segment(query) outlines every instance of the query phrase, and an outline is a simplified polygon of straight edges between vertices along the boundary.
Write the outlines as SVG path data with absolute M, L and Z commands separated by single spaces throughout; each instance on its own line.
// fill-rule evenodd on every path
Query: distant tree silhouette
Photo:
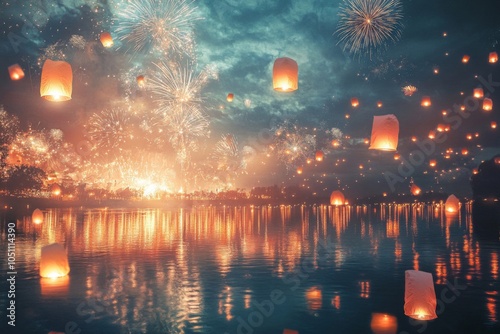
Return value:
M 7 176 L 2 184 L 2 188 L 12 194 L 17 194 L 28 193 L 41 190 L 43 186 L 43 183 L 46 178 L 46 173 L 41 169 L 37 167 L 25 165 L 20 165 L 12 168 L 7 172 Z
M 496 155 L 496 156 L 489 160 L 482 162 L 478 168 L 478 173 L 471 176 L 471 184 L 473 192 L 474 199 L 495 198 L 500 198 L 500 164 L 494 161 L 500 159 L 500 155 Z

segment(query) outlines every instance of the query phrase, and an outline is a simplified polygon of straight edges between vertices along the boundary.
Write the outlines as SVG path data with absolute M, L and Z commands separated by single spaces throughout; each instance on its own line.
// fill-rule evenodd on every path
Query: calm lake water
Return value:
M 328 206 L 200 207 L 167 210 L 161 209 L 50 209 L 44 211 L 45 221 L 39 225 L 32 224 L 30 217 L 18 217 L 16 247 L 16 329 L 6 326 L 7 286 L 5 278 L 0 284 L 1 333 L 47 333 L 51 331 L 73 333 L 281 333 L 285 328 L 297 330 L 301 333 L 499 333 L 499 242 L 482 239 L 475 232 L 469 207 L 463 207 L 459 215 L 447 217 L 440 206 L 393 205 L 381 206 L 334 208 Z M 414 323 L 403 313 L 405 273 L 410 268 L 432 273 L 438 302 L 438 320 Z M 41 247 L 54 242 L 61 243 L 67 249 L 71 271 L 68 277 L 60 279 L 41 279 L 38 274 Z M 7 269 L 5 220 L 2 224 L 1 260 L 4 273 Z

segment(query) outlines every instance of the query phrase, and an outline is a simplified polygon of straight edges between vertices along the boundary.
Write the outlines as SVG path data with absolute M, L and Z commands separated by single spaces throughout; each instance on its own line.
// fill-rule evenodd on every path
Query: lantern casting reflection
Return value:
M 447 213 L 456 213 L 459 211 L 460 203 L 458 198 L 454 195 L 450 195 L 447 199 L 445 203 L 445 209 Z
M 344 205 L 345 201 L 345 198 L 342 192 L 337 190 L 336 190 L 332 192 L 330 198 L 330 205 L 335 206 L 337 206 Z
M 408 317 L 419 320 L 431 320 L 437 318 L 436 311 L 437 303 L 432 274 L 426 272 L 414 270 L 405 270 L 405 295 L 404 312 Z
M 39 209 L 38 208 L 34 210 L 32 214 L 32 222 L 35 224 L 40 224 L 42 223 L 44 219 L 43 212 Z
M 53 278 L 66 276 L 70 271 L 67 255 L 66 251 L 62 245 L 57 243 L 55 243 L 42 247 L 41 251 L 40 268 L 40 277 L 46 277 Z

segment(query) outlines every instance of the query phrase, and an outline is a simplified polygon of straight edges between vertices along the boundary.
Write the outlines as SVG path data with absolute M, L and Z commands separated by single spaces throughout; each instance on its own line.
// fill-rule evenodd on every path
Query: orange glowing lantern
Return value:
M 399 127 L 399 123 L 395 115 L 391 114 L 380 116 L 374 116 L 372 129 L 371 140 L 371 144 L 369 149 L 375 149 L 385 151 L 396 151 L 398 145 Z
M 450 195 L 447 199 L 445 203 L 445 209 L 446 213 L 456 213 L 459 211 L 460 203 L 459 199 L 454 195 Z
M 234 94 L 233 93 L 229 93 L 227 96 L 227 102 L 233 102 L 234 98 Z
M 436 135 L 435 131 L 432 131 L 432 129 L 429 133 L 428 138 L 431 139 L 435 139 L 435 135 Z
M 421 194 L 421 188 L 416 185 L 417 184 L 412 184 L 410 190 L 411 194 L 415 196 L 417 196 Z
M 53 278 L 66 276 L 70 271 L 70 269 L 67 256 L 66 251 L 63 246 L 57 243 L 55 243 L 42 247 L 41 251 L 40 268 L 40 277 L 46 277 Z
M 430 107 L 431 105 L 431 100 L 429 96 L 424 96 L 421 101 L 421 106 L 424 107 Z
M 478 169 L 477 168 L 473 168 L 472 173 L 473 175 L 477 175 L 478 173 Z
M 141 75 L 140 75 L 136 77 L 136 81 L 139 87 L 142 88 L 145 86 L 145 76 Z
M 67 101 L 71 99 L 72 91 L 72 83 L 73 77 L 71 65 L 69 63 L 62 61 L 54 61 L 47 59 L 44 64 L 42 70 L 40 92 L 42 98 L 51 101 Z
M 470 58 L 470 56 L 468 55 L 464 55 L 462 59 L 462 63 L 464 63 L 464 64 L 469 62 Z
M 384 105 L 383 104 L 382 101 L 378 101 L 377 103 L 377 107 L 380 108 Z
M 468 155 L 469 153 L 468 149 L 467 148 L 463 148 L 461 151 L 461 154 L 464 155 Z
M 394 160 L 400 160 L 401 157 L 400 154 L 396 153 L 394 156 Z
M 368 145 L 370 142 L 371 141 L 367 138 L 364 139 L 364 144 Z
M 100 36 L 100 40 L 102 44 L 105 48 L 108 48 L 114 45 L 113 40 L 111 34 L 108 32 L 102 32 Z
M 341 145 L 340 144 L 339 140 L 335 139 L 331 141 L 331 143 L 333 147 L 337 148 Z
M 492 129 L 496 129 L 497 127 L 497 122 L 493 121 L 490 123 L 490 125 Z
M 404 312 L 408 317 L 419 320 L 431 320 L 437 318 L 436 309 L 437 304 L 432 274 L 426 272 L 414 270 L 405 270 L 405 297 Z
M 473 96 L 476 98 L 480 99 L 484 97 L 484 92 L 482 88 L 475 88 L 473 91 Z
M 472 134 L 467 134 L 466 137 L 467 140 L 472 140 L 473 138 Z
M 342 192 L 338 190 L 336 190 L 332 192 L 330 198 L 330 205 L 334 206 L 338 206 L 346 204 L 345 203 L 345 198 Z
M 292 58 L 283 57 L 275 60 L 273 68 L 273 86 L 274 90 L 282 92 L 289 92 L 294 91 L 298 89 L 298 64 Z
M 431 167 L 435 167 L 437 165 L 437 161 L 433 159 L 429 161 L 429 166 Z
M 323 151 L 319 150 L 317 152 L 316 150 L 315 156 L 315 160 L 319 162 L 323 161 L 324 155 Z
M 354 97 L 352 98 L 351 99 L 351 106 L 355 108 L 359 106 L 359 102 L 358 98 Z
M 61 195 L 61 189 L 59 185 L 57 184 L 53 184 L 50 189 L 51 194 L 53 197 L 57 197 Z
M 416 136 L 412 136 L 411 139 L 412 142 L 416 142 L 417 141 L 417 137 Z
M 35 224 L 40 224 L 43 222 L 44 218 L 43 212 L 39 209 L 38 208 L 34 210 L 32 214 L 32 222 Z
M 8 69 L 11 80 L 15 81 L 24 78 L 25 75 L 23 69 L 17 64 L 15 64 L 10 66 L 9 65 Z
M 397 319 L 395 316 L 383 313 L 372 313 L 372 317 L 370 326 L 373 334 L 396 334 L 397 330 Z
M 487 111 L 491 111 L 493 108 L 493 101 L 489 98 L 484 98 L 483 103 L 483 110 Z
M 296 173 L 297 171 L 297 175 L 298 173 L 299 175 L 303 173 L 303 168 L 302 167 L 298 167 Z
M 495 157 L 494 161 L 496 163 L 494 164 L 500 165 L 500 157 Z
M 494 63 L 498 62 L 498 56 L 497 52 L 491 52 L 489 55 L 489 63 Z
M 299 332 L 295 330 L 288 329 L 284 329 L 283 334 L 299 334 Z

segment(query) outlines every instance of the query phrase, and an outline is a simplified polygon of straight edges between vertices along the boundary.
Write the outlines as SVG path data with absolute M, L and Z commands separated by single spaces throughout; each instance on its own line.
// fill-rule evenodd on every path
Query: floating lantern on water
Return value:
M 432 106 L 431 105 L 431 98 L 428 96 L 424 96 L 421 101 L 421 106 L 426 107 Z
M 332 192 L 330 198 L 330 205 L 334 206 L 338 206 L 346 204 L 345 203 L 345 198 L 342 192 L 338 190 L 336 190 Z
M 63 246 L 57 243 L 55 243 L 42 247 L 41 251 L 40 268 L 40 276 L 43 277 L 53 278 L 66 276 L 70 271 L 68 260 L 67 256 L 66 251 Z
M 480 99 L 484 97 L 484 92 L 482 88 L 475 88 L 473 91 L 473 96 L 476 98 Z
M 354 97 L 352 98 L 351 99 L 351 105 L 354 109 L 355 108 L 359 106 L 359 102 L 358 98 Z
M 448 213 L 456 213 L 459 211 L 460 203 L 458 198 L 454 195 L 450 195 L 447 199 L 445 203 L 445 211 Z
M 374 116 L 373 121 L 372 131 L 371 138 L 371 143 L 369 149 L 375 149 L 385 151 L 396 151 L 398 145 L 399 123 L 395 115 L 391 114 L 380 116 Z
M 15 64 L 10 66 L 9 65 L 8 69 L 11 80 L 15 81 L 24 78 L 25 75 L 24 72 L 20 66 L 21 65 Z
M 462 58 L 462 63 L 464 63 L 464 64 L 469 62 L 470 58 L 470 56 L 468 55 L 464 55 Z
M 69 63 L 62 61 L 54 61 L 47 59 L 44 64 L 42 70 L 40 92 L 42 98 L 51 101 L 67 101 L 71 99 L 72 91 L 72 83 L 73 77 L 71 65 Z
M 136 81 L 139 87 L 142 88 L 145 86 L 145 76 L 141 75 L 139 75 L 138 77 L 137 75 Z
M 298 89 L 298 64 L 292 58 L 283 57 L 275 60 L 273 68 L 273 86 L 274 90 L 282 92 L 289 92 L 294 91 Z
M 35 224 L 40 224 L 42 223 L 44 219 L 43 212 L 39 209 L 38 208 L 34 210 L 32 214 L 32 222 Z
M 102 44 L 105 48 L 109 48 L 109 47 L 113 46 L 114 43 L 111 34 L 108 32 L 102 32 L 100 36 L 100 40 Z
M 421 194 L 421 188 L 416 185 L 417 184 L 412 184 L 410 188 L 410 191 L 412 195 L 417 196 Z
M 397 331 L 397 319 L 395 316 L 383 313 L 372 313 L 372 316 L 370 325 L 371 329 L 374 334 L 395 334 Z
M 232 102 L 234 98 L 234 94 L 233 93 L 229 93 L 227 96 L 227 100 L 228 102 Z
M 484 98 L 483 103 L 483 110 L 487 111 L 491 111 L 493 108 L 493 101 L 489 98 Z
M 319 150 L 317 152 L 316 150 L 315 156 L 315 160 L 319 162 L 323 161 L 324 155 L 323 151 Z
M 489 63 L 494 63 L 498 62 L 498 56 L 497 52 L 491 52 L 489 55 Z
M 419 320 L 431 320 L 437 318 L 436 309 L 437 304 L 432 274 L 426 272 L 414 270 L 405 270 L 405 296 L 404 313 L 411 318 Z

